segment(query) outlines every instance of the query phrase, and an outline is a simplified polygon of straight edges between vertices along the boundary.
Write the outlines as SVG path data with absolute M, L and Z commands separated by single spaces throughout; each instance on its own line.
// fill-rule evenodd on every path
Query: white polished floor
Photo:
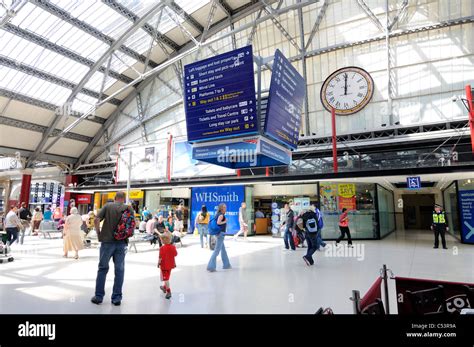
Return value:
M 177 267 L 172 273 L 171 284 L 173 295 L 172 300 L 166 300 L 159 289 L 159 272 L 156 266 L 158 253 L 148 244 L 138 244 L 139 254 L 131 251 L 127 254 L 122 307 L 113 307 L 108 299 L 100 306 L 92 305 L 89 300 L 93 296 L 98 257 L 98 248 L 81 251 L 79 260 L 62 258 L 62 239 L 47 240 L 26 236 L 24 245 L 14 244 L 12 250 L 15 262 L 0 265 L 0 313 L 17 313 L 21 314 L 40 313 L 142 313 L 314 313 L 320 306 L 331 307 L 336 313 L 352 313 L 351 289 L 359 289 L 363 295 L 378 275 L 382 264 L 386 264 L 398 276 L 469 282 L 474 282 L 474 246 L 463 245 L 448 235 L 448 250 L 432 249 L 432 234 L 427 231 L 422 232 L 408 231 L 394 233 L 380 241 L 362 241 L 354 243 L 364 247 L 362 261 L 352 257 L 330 257 L 325 251 L 316 253 L 316 265 L 308 268 L 301 258 L 306 250 L 300 249 L 294 252 L 283 250 L 283 240 L 264 236 L 250 237 L 249 242 L 226 240 L 226 245 L 233 269 L 224 271 L 219 258 L 217 273 L 208 273 L 205 268 L 210 255 L 210 250 L 200 248 L 198 238 L 190 235 L 184 239 L 185 247 L 178 248 Z M 391 313 L 396 312 L 394 281 L 390 281 L 391 300 Z M 106 286 L 106 297 L 110 297 L 113 275 L 112 262 Z

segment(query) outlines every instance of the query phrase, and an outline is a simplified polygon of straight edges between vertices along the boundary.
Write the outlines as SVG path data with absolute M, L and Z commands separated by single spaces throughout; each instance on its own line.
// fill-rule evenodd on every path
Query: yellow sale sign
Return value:
M 355 196 L 356 194 L 356 189 L 355 184 L 338 184 L 338 194 L 340 197 L 347 198 L 351 198 Z

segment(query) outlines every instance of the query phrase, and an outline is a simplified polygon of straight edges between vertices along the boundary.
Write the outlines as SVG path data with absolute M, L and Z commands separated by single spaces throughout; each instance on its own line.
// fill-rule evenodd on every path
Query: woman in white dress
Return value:
M 81 216 L 79 214 L 78 209 L 74 207 L 70 210 L 70 215 L 66 218 L 63 232 L 64 236 L 63 238 L 64 244 L 64 257 L 67 258 L 69 251 L 75 251 L 75 259 L 78 259 L 78 251 L 84 248 L 83 239 L 83 231 L 81 230 L 82 220 Z

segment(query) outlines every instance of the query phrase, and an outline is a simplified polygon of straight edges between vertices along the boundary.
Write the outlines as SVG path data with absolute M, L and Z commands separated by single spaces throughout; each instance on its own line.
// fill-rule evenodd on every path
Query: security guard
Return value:
M 439 236 L 441 235 L 442 244 L 444 249 L 447 249 L 446 245 L 445 234 L 445 233 L 447 229 L 445 212 L 443 211 L 442 210 L 442 206 L 435 204 L 432 219 L 433 217 L 433 222 L 431 228 L 434 232 L 435 238 L 435 242 L 434 247 L 435 249 L 439 248 Z

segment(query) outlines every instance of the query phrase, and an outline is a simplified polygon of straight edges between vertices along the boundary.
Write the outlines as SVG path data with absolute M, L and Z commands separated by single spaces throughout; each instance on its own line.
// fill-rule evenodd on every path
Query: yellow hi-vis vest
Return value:
M 446 223 L 445 214 L 446 213 L 442 212 L 438 214 L 435 211 L 433 214 L 433 224 L 444 224 Z

